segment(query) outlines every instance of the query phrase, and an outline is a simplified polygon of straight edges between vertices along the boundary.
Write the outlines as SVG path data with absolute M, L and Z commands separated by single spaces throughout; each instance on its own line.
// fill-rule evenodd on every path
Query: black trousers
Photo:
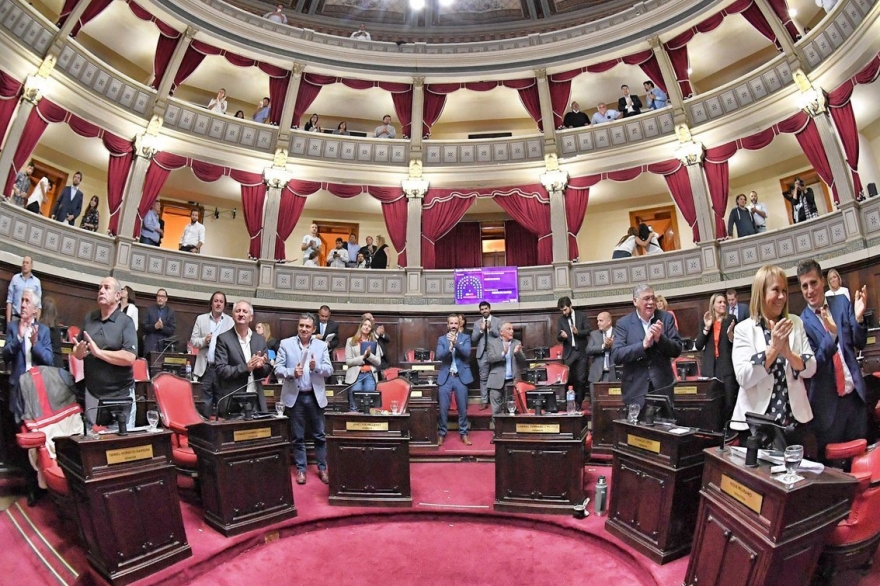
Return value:
M 585 398 L 588 387 L 587 384 L 587 375 L 588 357 L 582 349 L 578 348 L 572 348 L 568 356 L 563 363 L 570 367 L 569 373 L 568 384 L 574 387 L 576 395 L 576 402 L 579 409 Z

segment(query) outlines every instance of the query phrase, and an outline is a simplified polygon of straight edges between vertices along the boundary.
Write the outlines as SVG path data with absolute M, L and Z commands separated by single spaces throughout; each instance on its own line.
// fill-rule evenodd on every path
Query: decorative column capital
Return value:
M 702 165 L 705 155 L 705 148 L 702 143 L 693 139 L 689 127 L 685 124 L 680 124 L 675 127 L 676 134 L 679 140 L 679 144 L 674 152 L 674 156 L 686 166 Z
M 286 168 L 288 153 L 287 149 L 280 148 L 276 150 L 272 166 L 264 168 L 263 175 L 264 183 L 271 189 L 280 189 L 284 186 L 291 180 L 293 176 Z
M 410 161 L 408 177 L 401 182 L 402 189 L 408 199 L 423 199 L 427 192 L 430 184 L 428 180 L 424 179 L 422 173 L 422 162 L 416 158 Z
M 135 143 L 134 156 L 148 159 L 152 159 L 157 153 L 161 151 L 159 133 L 163 124 L 162 119 L 158 116 L 154 115 L 144 132 L 139 134 L 135 138 Z
M 414 88 L 423 88 L 425 84 L 425 76 L 414 76 L 412 79 Z
M 800 92 L 798 98 L 798 102 L 801 109 L 811 117 L 816 117 L 827 112 L 828 101 L 826 92 L 820 87 L 812 83 L 802 69 L 798 69 L 793 73 L 793 78 Z
M 540 80 L 546 80 L 547 78 L 547 72 L 546 68 L 539 68 L 534 70 L 535 77 Z
M 652 50 L 656 50 L 661 48 L 662 44 L 660 40 L 659 36 L 652 36 L 647 39 L 647 41 Z
M 36 106 L 42 98 L 46 87 L 47 81 L 56 64 L 56 58 L 54 54 L 48 54 L 43 60 L 35 74 L 31 75 L 26 78 L 23 90 L 22 99 Z
M 299 62 L 294 62 L 292 70 L 294 76 L 298 78 L 301 77 L 304 71 L 306 64 Z
M 187 26 L 187 27 L 184 32 L 184 36 L 187 41 L 191 41 L 194 37 L 199 31 L 195 28 L 191 26 Z
M 559 168 L 558 159 L 556 154 L 550 153 L 545 155 L 545 172 L 539 176 L 539 180 L 549 194 L 565 191 L 569 177 L 567 172 Z

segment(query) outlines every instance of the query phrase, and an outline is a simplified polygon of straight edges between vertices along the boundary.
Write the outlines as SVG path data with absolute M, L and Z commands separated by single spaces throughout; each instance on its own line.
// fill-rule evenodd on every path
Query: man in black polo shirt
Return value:
M 87 420 L 93 425 L 97 414 L 95 410 L 100 398 L 115 398 L 134 397 L 133 365 L 136 359 L 137 338 L 133 320 L 119 310 L 121 291 L 120 283 L 113 277 L 106 277 L 101 281 L 98 293 L 98 309 L 86 315 L 78 343 L 74 346 L 73 353 L 76 358 L 84 361 L 85 400 Z M 130 409 L 128 413 L 128 426 L 134 427 L 135 409 Z

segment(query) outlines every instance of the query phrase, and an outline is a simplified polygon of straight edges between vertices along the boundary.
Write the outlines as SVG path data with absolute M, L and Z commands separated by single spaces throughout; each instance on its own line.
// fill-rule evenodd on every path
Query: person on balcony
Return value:
M 261 123 L 265 123 L 268 121 L 270 114 L 270 98 L 265 96 L 261 102 L 259 109 L 255 113 L 252 118 L 256 122 Z
M 621 90 L 623 94 L 618 101 L 618 110 L 622 113 L 624 117 L 629 117 L 641 114 L 642 103 L 637 95 L 631 95 L 628 85 L 621 85 Z
M 60 222 L 65 222 L 69 225 L 73 226 L 76 218 L 80 215 L 82 209 L 83 197 L 83 193 L 79 186 L 82 180 L 82 173 L 78 171 L 73 174 L 71 185 L 64 188 L 56 201 L 50 217 Z
M 592 123 L 595 125 L 613 121 L 618 119 L 622 116 L 619 111 L 612 109 L 608 109 L 606 103 L 599 103 L 597 107 L 598 111 L 592 115 Z
M 268 12 L 263 15 L 263 17 L 273 22 L 281 24 L 288 24 L 288 20 L 286 16 L 283 12 L 283 4 L 277 4 L 274 11 Z
M 643 86 L 646 92 L 646 103 L 647 107 L 656 110 L 666 107 L 668 103 L 668 97 L 666 93 L 659 88 L 655 87 L 654 83 L 649 80 L 643 83 Z
M 35 168 L 35 164 L 31 160 L 24 169 L 16 174 L 12 195 L 13 204 L 19 207 L 25 207 L 28 193 L 30 190 L 30 178 Z
M 563 120 L 563 128 L 577 128 L 589 125 L 589 118 L 584 112 L 580 111 L 579 105 L 575 100 L 571 104 L 571 111 L 566 114 Z
M 327 260 L 328 266 L 332 268 L 345 268 L 349 260 L 348 252 L 345 248 L 342 238 L 337 238 L 335 244 L 336 244 L 335 248 L 328 253 Z
M 356 40 L 367 41 L 371 40 L 371 34 L 365 30 L 365 24 L 361 23 L 358 30 L 351 33 L 350 38 Z
M 381 138 L 394 139 L 396 135 L 395 127 L 391 125 L 391 115 L 385 115 L 382 120 L 382 124 L 374 129 L 374 138 Z
M 207 107 L 208 110 L 217 113 L 226 114 L 227 110 L 226 92 L 225 88 L 221 88 L 216 96 L 211 99 Z
M 205 241 L 205 228 L 203 224 L 199 222 L 199 210 L 193 209 L 190 214 L 191 222 L 185 226 L 179 245 L 179 250 L 182 251 L 199 253 Z
M 742 237 L 756 234 L 757 232 L 752 214 L 750 210 L 746 205 L 747 201 L 745 194 L 740 194 L 736 196 L 736 205 L 730 212 L 727 226 L 728 236 L 732 237 L 734 227 L 736 228 L 737 236 Z
M 308 132 L 312 132 L 321 133 L 322 129 L 319 123 L 319 117 L 317 113 L 313 113 L 309 120 L 304 127 L 304 131 Z

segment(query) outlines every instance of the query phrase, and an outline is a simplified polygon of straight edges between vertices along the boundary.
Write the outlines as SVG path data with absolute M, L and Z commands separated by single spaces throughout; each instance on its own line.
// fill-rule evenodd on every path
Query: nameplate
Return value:
M 72 347 L 62 346 L 61 351 L 62 355 L 70 355 L 72 352 Z M 5 340 L 4 342 L 3 346 L 4 344 L 5 346 Z
M 655 440 L 650 440 L 646 438 L 630 434 L 627 434 L 627 444 L 644 450 L 659 454 L 661 446 L 660 442 Z
M 876 343 L 876 336 L 871 336 L 867 338 L 866 342 L 867 344 L 872 345 Z
M 410 393 L 410 398 L 422 398 L 424 393 L 420 390 L 412 390 Z
M 554 433 L 556 434 L 560 433 L 560 424 L 548 424 L 526 423 L 516 423 L 516 433 Z
M 331 390 L 326 390 L 325 388 L 325 396 L 329 398 L 331 398 L 335 396 L 335 391 Z
M 760 515 L 763 501 L 763 495 L 747 487 L 726 475 L 722 474 L 720 487 L 722 492 L 728 495 L 756 513 Z
M 607 394 L 610 395 L 621 395 L 622 391 L 621 387 L 609 387 L 608 390 Z
M 106 457 L 108 465 L 112 465 L 141 460 L 153 459 L 153 448 L 150 444 L 141 446 L 108 450 L 106 452 Z
M 275 396 L 274 389 L 266 388 L 264 388 L 264 396 L 269 397 L 273 397 Z
M 267 428 L 257 428 L 245 430 L 235 431 L 233 437 L 234 442 L 245 441 L 269 438 L 271 437 L 271 428 L 265 427 Z
M 372 422 L 346 421 L 346 431 L 389 431 L 388 422 Z
M 428 364 L 426 365 L 412 365 L 411 369 L 415 371 L 434 371 L 436 367 L 432 364 Z
M 686 395 L 694 395 L 698 394 L 698 386 L 676 386 L 674 389 L 674 394 L 679 395 L 677 394 Z
M 170 357 L 166 356 L 163 362 L 167 365 L 185 365 L 188 361 L 186 357 Z

